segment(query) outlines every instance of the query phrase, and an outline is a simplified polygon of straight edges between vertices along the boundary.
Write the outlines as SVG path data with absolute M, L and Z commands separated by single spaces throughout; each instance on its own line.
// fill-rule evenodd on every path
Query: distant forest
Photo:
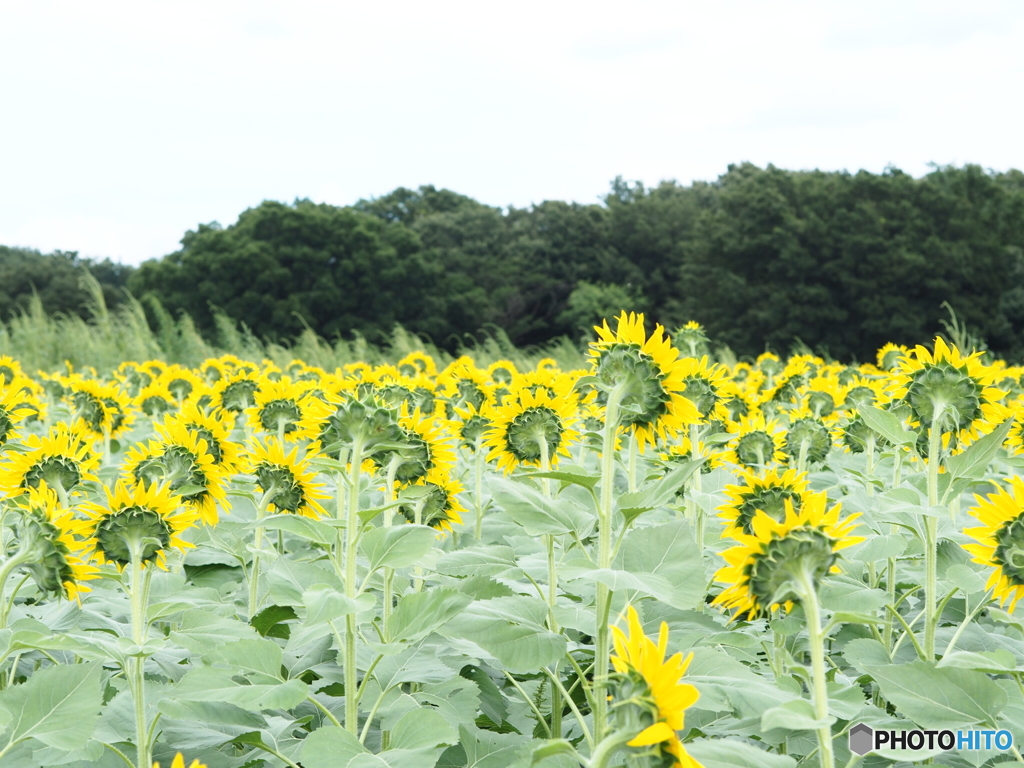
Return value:
M 151 308 L 156 301 L 172 314 L 189 313 L 204 336 L 216 337 L 214 308 L 247 325 L 258 336 L 285 341 L 309 327 L 326 338 L 358 332 L 373 341 L 386 337 L 397 323 L 451 350 L 462 340 L 502 328 L 517 345 L 539 344 L 564 335 L 583 340 L 593 323 L 624 308 L 646 312 L 649 320 L 674 328 L 692 319 L 704 323 L 711 338 L 745 357 L 769 348 L 786 353 L 796 342 L 840 360 L 870 360 L 882 343 L 923 343 L 941 329 L 945 301 L 992 351 L 1014 361 L 1024 357 L 1024 172 L 990 172 L 976 166 L 938 167 L 919 180 L 894 168 L 880 174 L 789 170 L 734 164 L 716 181 L 683 185 L 670 181 L 651 188 L 617 178 L 601 205 L 548 201 L 525 208 L 496 209 L 450 190 L 424 186 L 341 207 L 298 200 L 291 204 L 267 201 L 242 213 L 235 225 L 203 224 L 185 234 L 178 251 L 135 268 L 80 258 L 75 254 L 0 247 L 0 318 L 24 310 L 34 290 L 48 312 L 83 313 L 89 298 L 77 281 L 85 267 L 98 279 L 111 307 L 123 300 L 125 288 Z

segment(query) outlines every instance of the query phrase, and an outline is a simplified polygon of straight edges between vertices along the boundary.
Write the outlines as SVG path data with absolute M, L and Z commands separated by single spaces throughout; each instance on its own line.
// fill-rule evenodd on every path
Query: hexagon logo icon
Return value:
M 855 725 L 848 733 L 849 739 L 849 747 L 850 751 L 858 755 L 862 756 L 868 753 L 873 747 L 873 729 L 864 723 Z

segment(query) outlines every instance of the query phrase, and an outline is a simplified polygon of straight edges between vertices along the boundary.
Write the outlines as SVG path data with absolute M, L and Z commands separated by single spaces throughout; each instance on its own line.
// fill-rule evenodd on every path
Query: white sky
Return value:
M 731 163 L 748 161 L 794 169 L 883 170 L 888 163 L 921 176 L 932 162 L 1024 169 L 1024 2 L 874 0 L 749 2 L 641 1 L 399 2 L 227 0 L 0 0 L 0 244 L 67 250 L 134 263 L 174 251 L 183 233 L 201 222 L 233 223 L 240 212 L 269 198 L 289 202 L 300 196 L 340 205 L 422 183 L 450 188 L 489 204 L 526 206 L 549 198 L 596 203 L 616 175 L 654 185 L 663 178 L 714 180 Z

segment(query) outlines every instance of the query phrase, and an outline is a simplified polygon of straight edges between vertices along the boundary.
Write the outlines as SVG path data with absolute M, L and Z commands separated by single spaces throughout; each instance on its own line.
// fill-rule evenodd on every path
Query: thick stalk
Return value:
M 146 642 L 148 631 L 147 612 L 149 575 L 142 559 L 142 550 L 143 546 L 141 541 L 129 541 L 131 577 L 130 598 L 132 634 L 133 643 L 137 646 L 142 646 Z M 150 768 L 152 764 L 150 731 L 146 716 L 145 677 L 145 655 L 136 655 L 129 659 L 128 677 L 133 699 L 136 727 L 137 768 Z
M 356 596 L 356 556 L 359 528 L 359 499 L 361 464 L 363 459 L 364 437 L 358 433 L 354 438 L 350 456 L 349 499 L 346 510 L 345 571 L 345 582 L 344 586 L 346 597 L 353 600 Z M 345 727 L 351 734 L 357 734 L 358 724 L 357 674 L 356 661 L 356 614 L 350 612 L 346 617 L 346 632 L 344 656 L 345 712 Z
M 483 514 L 482 489 L 484 457 L 483 454 L 483 437 L 481 436 L 475 440 L 474 455 L 474 490 L 475 512 L 474 531 L 475 539 L 479 542 L 482 538 Z
M 930 514 L 924 517 L 925 599 L 925 625 L 924 652 L 928 660 L 934 659 L 935 651 L 935 636 L 937 621 L 936 611 L 937 559 L 937 536 L 938 520 Z M 938 506 L 938 475 L 941 462 L 941 430 L 936 417 L 929 431 L 929 449 L 927 467 L 928 502 L 930 507 Z
M 887 591 L 889 598 L 889 605 L 895 605 L 896 579 L 895 571 L 896 567 L 896 558 L 890 557 L 887 562 L 886 579 Z M 892 488 L 898 488 L 901 481 L 902 453 L 901 448 L 896 446 L 894 456 Z M 891 647 L 892 635 L 894 627 L 894 619 L 887 611 L 883 639 L 887 652 Z M 899 533 L 899 528 L 893 523 L 890 527 L 890 533 Z
M 703 554 L 704 544 L 705 513 L 691 493 L 690 501 L 693 515 L 693 521 L 695 536 L 699 551 Z M 696 460 L 703 458 L 703 454 L 700 448 L 701 427 L 697 423 L 690 426 L 691 459 Z M 691 482 L 691 488 L 694 493 L 702 493 L 702 471 L 699 467 L 693 474 Z
M 6 589 L 6 583 L 11 573 L 19 566 L 34 559 L 34 554 L 31 550 L 32 548 L 22 547 L 0 566 L 0 606 L 3 606 L 0 616 L 0 628 L 6 628 L 9 606 L 4 602 L 4 597 Z
M 558 583 L 554 536 L 553 534 L 543 534 L 543 539 L 547 555 L 548 575 L 548 594 L 547 592 L 549 630 L 554 633 L 559 633 L 560 631 L 555 615 L 557 603 Z M 561 738 L 562 714 L 563 705 L 560 692 L 556 686 L 551 687 L 551 721 L 550 728 L 551 738 Z M 546 433 L 542 431 L 536 438 L 541 458 L 541 468 L 543 472 L 550 472 L 550 459 Z M 545 478 L 541 481 L 544 495 L 551 498 L 550 480 Z M 559 664 L 555 663 L 550 671 L 555 677 L 559 677 Z
M 253 538 L 253 558 L 249 576 L 248 613 L 250 620 L 257 614 L 259 607 L 259 585 L 261 562 L 259 551 L 262 546 L 263 536 L 263 529 L 259 524 L 266 515 L 267 510 L 277 490 L 273 484 L 264 492 L 256 513 L 256 525 Z
M 393 510 L 389 505 L 394 502 L 395 496 L 394 487 L 396 475 L 402 459 L 395 453 L 389 461 L 386 475 L 384 499 L 386 509 L 383 518 L 383 524 L 385 528 L 391 527 L 393 519 Z M 383 573 L 383 601 L 382 622 L 385 638 L 388 642 L 390 638 L 388 627 L 390 617 L 392 613 L 394 568 L 385 567 Z
M 604 569 L 610 568 L 612 557 L 615 463 L 615 443 L 620 419 L 619 406 L 626 390 L 621 383 L 612 390 L 607 400 L 602 444 L 601 467 L 601 489 L 598 537 L 598 567 Z M 611 592 L 605 584 L 598 582 L 596 596 L 596 623 L 594 685 L 594 739 L 599 742 L 605 737 L 607 729 L 607 695 L 605 690 L 610 662 L 610 633 L 608 622 L 611 599 Z
M 819 606 L 816 591 L 811 576 L 805 566 L 797 575 L 800 584 L 801 602 L 806 619 L 812 670 L 813 702 L 816 720 L 829 720 L 826 672 L 824 656 L 824 634 L 822 630 Z M 825 725 L 817 729 L 820 761 L 821 768 L 834 768 L 833 748 L 831 726 Z

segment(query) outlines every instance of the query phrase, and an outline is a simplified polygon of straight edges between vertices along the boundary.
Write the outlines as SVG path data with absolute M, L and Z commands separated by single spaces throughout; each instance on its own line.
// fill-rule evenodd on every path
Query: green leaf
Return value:
M 291 632 L 287 622 L 297 620 L 297 615 L 294 609 L 290 606 L 271 605 L 261 611 L 251 620 L 251 624 L 261 636 L 287 638 Z
M 370 528 L 360 538 L 359 548 L 369 561 L 371 571 L 384 567 L 397 568 L 407 567 L 416 563 L 433 547 L 437 537 L 437 531 L 428 526 L 408 524 L 404 524 L 387 528 Z
M 170 633 L 171 639 L 192 652 L 201 654 L 212 647 L 234 639 L 254 639 L 258 636 L 252 627 L 238 620 L 215 616 L 208 611 L 192 610 L 184 613 L 177 628 Z
M 164 697 L 156 705 L 163 717 L 160 722 L 160 729 L 165 740 L 183 752 L 188 752 L 212 749 L 231 741 L 247 733 L 267 727 L 266 723 L 260 715 L 224 702 L 205 702 L 181 701 Z
M 983 479 L 990 464 L 1000 449 L 1013 423 L 1013 419 L 1009 419 L 990 433 L 974 442 L 963 452 L 955 456 L 951 456 L 946 459 L 944 464 L 951 481 L 957 478 Z
M 546 472 L 522 472 L 521 476 L 539 478 L 554 479 L 566 484 L 575 484 L 593 490 L 600 481 L 600 475 L 588 472 L 582 467 L 566 463 L 560 463 L 558 469 Z
M 257 712 L 273 709 L 291 709 L 307 698 L 308 690 L 306 684 L 297 679 L 279 684 L 265 684 L 241 685 L 233 679 L 236 672 L 206 667 L 193 667 L 172 690 L 171 695 L 175 698 L 186 701 L 219 701 L 229 703 L 250 711 Z
M 618 497 L 617 508 L 630 519 L 643 512 L 665 506 L 675 500 L 677 492 L 694 473 L 704 463 L 705 459 L 701 459 L 687 462 L 673 469 L 664 476 L 641 491 L 624 494 Z
M 506 574 L 513 569 L 518 571 L 515 551 L 510 547 L 502 545 L 492 545 L 490 546 L 477 546 L 446 553 L 437 560 L 433 570 L 445 575 L 458 577 L 481 576 L 497 576 Z
M 467 640 L 475 644 L 500 663 L 501 667 L 514 674 L 530 674 L 561 659 L 566 650 L 566 637 L 553 633 L 542 627 L 547 608 L 538 599 L 516 596 L 474 602 L 445 625 L 442 632 L 447 637 Z
M 648 587 L 655 587 L 655 591 L 647 590 L 649 594 L 673 608 L 684 610 L 699 606 L 704 601 L 706 580 L 703 562 L 687 521 L 680 520 L 665 524 L 634 529 L 626 535 L 615 563 L 617 568 L 643 578 L 642 574 L 651 574 L 667 582 L 669 589 L 659 589 L 650 579 L 646 579 Z
M 527 737 L 516 734 L 501 734 L 460 725 L 459 730 L 459 742 L 465 756 L 465 761 L 460 763 L 467 768 L 506 768 L 514 762 L 519 752 L 528 741 Z
M 582 539 L 588 535 L 596 523 L 594 515 L 566 496 L 552 499 L 523 483 L 508 478 L 496 477 L 491 481 L 495 488 L 494 498 L 506 512 L 529 536 L 575 534 Z
M 857 410 L 859 414 L 868 427 L 881 435 L 895 445 L 912 445 L 917 442 L 917 433 L 906 430 L 901 419 L 891 412 L 872 406 L 864 406 Z
M 903 714 L 925 729 L 955 729 L 982 724 L 994 728 L 999 712 L 1008 701 L 1004 691 L 984 673 L 965 669 L 949 668 L 937 668 L 934 663 L 916 661 L 909 664 L 866 667 L 867 671 L 876 681 L 882 694 Z
M 797 762 L 792 757 L 768 752 L 739 739 L 699 739 L 683 745 L 690 756 L 705 766 L 717 768 L 795 768 Z
M 337 532 L 331 527 L 320 522 L 301 515 L 289 514 L 274 514 L 254 523 L 255 526 L 273 530 L 282 530 L 307 540 L 315 542 L 324 546 L 330 546 L 337 541 Z
M 979 652 L 955 651 L 943 657 L 936 665 L 940 669 L 949 667 L 961 669 L 967 669 L 994 674 L 1002 674 L 1017 671 L 1018 666 L 1014 656 L 1009 650 L 1001 650 Z
M 457 743 L 458 737 L 455 728 L 441 715 L 433 710 L 425 708 L 408 712 L 400 718 L 391 731 L 391 740 L 389 749 L 416 749 L 426 747 L 448 746 Z
M 349 764 L 353 758 L 368 752 L 353 734 L 344 729 L 333 727 L 323 727 L 316 730 L 304 739 L 301 751 L 301 764 L 306 768 L 343 768 Z
M 212 663 L 218 662 L 231 665 L 233 669 L 249 676 L 255 681 L 273 684 L 282 681 L 281 672 L 283 661 L 283 653 L 281 647 L 271 640 L 263 639 L 243 640 L 215 647 L 205 654 L 205 658 Z
M 872 535 L 863 542 L 845 551 L 844 556 L 851 560 L 862 562 L 876 562 L 898 557 L 906 551 L 907 542 L 906 538 L 898 534 L 887 534 L 885 535 Z
M 842 654 L 849 664 L 863 674 L 871 674 L 866 670 L 870 667 L 887 665 L 891 663 L 890 657 L 884 646 L 874 638 L 859 638 L 850 641 L 843 647 Z
M 7 736 L 10 744 L 32 738 L 49 746 L 67 751 L 83 748 L 92 735 L 98 720 L 103 702 L 101 687 L 102 664 L 88 662 L 87 663 L 46 667 L 33 673 L 25 683 L 5 689 L 0 694 L 0 709 L 8 716 L 3 718 L 11 726 Z
M 761 720 L 761 728 L 766 731 L 780 728 L 794 731 L 807 730 L 814 730 L 830 726 L 836 719 L 831 716 L 824 720 L 817 719 L 811 702 L 800 698 L 766 710 L 763 714 Z
M 392 641 L 410 642 L 419 639 L 440 628 L 472 602 L 470 597 L 452 588 L 433 588 L 426 592 L 414 592 L 404 595 L 399 601 L 389 620 L 388 631 Z
M 364 593 L 353 599 L 346 596 L 332 586 L 324 584 L 317 584 L 303 592 L 302 599 L 307 611 L 304 626 L 309 627 L 328 622 L 347 615 L 371 609 L 375 604 L 375 599 L 372 594 Z
M 985 590 L 985 578 L 971 567 L 967 565 L 959 564 L 955 564 L 946 569 L 943 580 L 961 589 L 964 593 L 969 595 L 978 593 Z
M 826 610 L 860 614 L 869 616 L 884 607 L 890 601 L 887 593 L 881 590 L 870 588 L 858 581 L 835 578 L 823 580 L 820 590 L 820 603 Z

